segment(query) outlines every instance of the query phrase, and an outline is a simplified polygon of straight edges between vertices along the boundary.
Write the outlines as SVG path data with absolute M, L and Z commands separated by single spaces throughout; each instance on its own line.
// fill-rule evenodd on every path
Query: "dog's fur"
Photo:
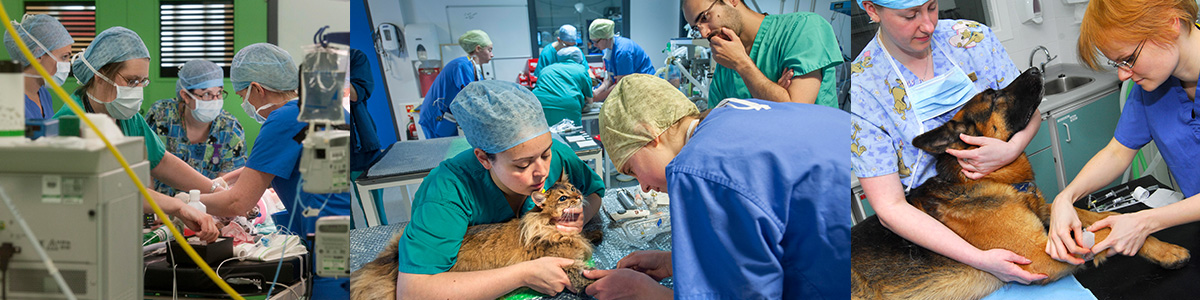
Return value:
M 599 231 L 569 234 L 558 231 L 555 222 L 560 218 L 577 218 L 581 215 L 564 215 L 562 209 L 578 205 L 586 205 L 586 201 L 579 191 L 568 182 L 561 180 L 544 193 L 533 193 L 533 198 L 538 207 L 518 218 L 502 223 L 475 225 L 468 228 L 457 256 L 456 264 L 448 271 L 461 272 L 495 269 L 547 256 L 575 259 L 576 263 L 564 268 L 573 286 L 582 291 L 594 280 L 583 277 L 582 272 L 585 268 L 584 261 L 590 257 L 593 251 L 592 242 L 600 238 Z M 374 260 L 353 273 L 351 277 L 351 299 L 395 299 L 398 270 L 398 242 L 403 232 L 393 237 L 386 248 Z
M 945 153 L 945 149 L 971 149 L 976 147 L 962 142 L 959 133 L 1007 140 L 1027 125 L 1042 97 L 1041 73 L 1031 68 L 1003 90 L 987 90 L 975 96 L 946 124 L 914 138 L 913 145 L 937 156 L 937 175 L 911 191 L 906 201 L 938 220 L 975 247 L 982 249 L 1003 248 L 1032 260 L 1031 264 L 1019 266 L 1033 274 L 1045 274 L 1050 277 L 1034 284 L 1044 284 L 1071 274 L 1081 267 L 1054 260 L 1044 252 L 1051 207 L 1034 186 L 1025 192 L 1018 191 L 1013 184 L 1033 182 L 1033 171 L 1024 153 L 1014 161 L 979 180 L 970 180 L 964 175 L 956 157 Z M 890 231 L 881 224 L 876 215 L 852 228 L 852 299 L 980 299 L 1005 284 L 992 275 L 941 255 L 910 242 Z M 1191 256 L 1186 249 L 1149 236 L 1137 254 L 1163 267 L 1174 269 L 1185 265 Z M 1083 226 L 1087 226 L 1115 213 L 1098 213 L 1076 209 Z M 1106 228 L 1096 232 L 1097 243 L 1109 235 L 1110 229 Z M 1094 263 L 1099 264 L 1111 249 L 1097 254 Z

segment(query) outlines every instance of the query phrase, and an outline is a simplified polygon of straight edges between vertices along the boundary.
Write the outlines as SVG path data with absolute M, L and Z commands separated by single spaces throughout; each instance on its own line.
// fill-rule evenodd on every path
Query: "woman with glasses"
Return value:
M 58 20 L 49 15 L 37 14 L 33 15 L 25 15 L 20 23 L 14 21 L 13 25 L 17 34 L 47 72 L 53 74 L 53 79 L 60 85 L 64 82 L 70 70 L 70 62 L 71 45 L 74 41 L 65 28 Z M 15 40 L 6 32 L 4 36 L 4 45 L 13 59 L 21 63 L 23 67 L 25 104 L 25 120 L 50 119 L 54 113 L 51 97 L 44 80 L 37 72 L 19 49 Z
M 1002 45 L 985 25 L 969 20 L 939 20 L 937 0 L 858 0 L 859 4 L 867 13 L 872 21 L 880 24 L 878 34 L 865 47 L 853 63 L 851 79 L 851 160 L 853 173 L 859 179 L 870 204 L 885 227 L 909 241 L 945 256 L 989 273 L 1006 282 L 1014 281 L 1026 284 L 1047 277 L 1023 270 L 1019 265 L 1031 263 L 1028 259 L 1005 249 L 980 249 L 967 242 L 944 225 L 906 201 L 906 193 L 936 175 L 935 157 L 913 146 L 913 137 L 946 123 L 974 95 L 989 88 L 1003 88 L 1020 74 Z M 978 179 L 1015 160 L 1037 132 L 1039 120 L 1035 118 L 1008 141 L 985 137 L 961 135 L 963 142 L 980 147 L 970 150 L 946 150 L 957 157 L 966 177 Z
M 1200 220 L 1200 163 L 1200 121 L 1196 118 L 1200 108 L 1195 101 L 1200 68 L 1200 30 L 1195 23 L 1198 7 L 1194 0 L 1093 0 L 1086 8 L 1077 45 L 1080 60 L 1092 69 L 1101 69 L 1101 62 L 1107 61 L 1121 80 L 1132 80 L 1135 84 L 1125 104 L 1112 140 L 1089 161 L 1071 183 L 1057 195 L 1052 204 L 1050 239 L 1045 251 L 1056 259 L 1073 264 L 1085 262 L 1075 255 L 1086 255 L 1110 249 L 1109 254 L 1135 255 L 1149 234 L 1178 225 Z M 1186 198 L 1174 204 L 1129 214 L 1111 216 L 1087 227 L 1088 232 L 1111 226 L 1110 235 L 1089 249 L 1070 235 L 1081 236 L 1081 222 L 1072 207 L 1074 201 L 1104 187 L 1123 173 L 1141 148 L 1151 141 L 1155 142 L 1172 174 Z
M 221 67 L 207 60 L 197 59 L 186 62 L 179 70 L 176 87 L 177 97 L 159 100 L 151 106 L 146 115 L 147 122 L 165 145 L 167 151 L 175 155 L 206 177 L 211 178 L 223 176 L 245 165 L 246 158 L 243 130 L 239 122 L 228 112 L 222 109 L 227 92 L 223 90 L 224 74 Z M 155 190 L 172 196 L 178 191 L 159 180 L 155 180 Z
M 165 151 L 165 146 L 138 112 L 143 99 L 142 89 L 148 85 L 150 60 L 148 51 L 140 37 L 135 32 L 123 27 L 112 27 L 97 35 L 85 51 L 77 55 L 70 68 L 80 85 L 71 95 L 71 100 L 80 104 L 86 112 L 106 115 L 115 119 L 124 136 L 143 137 L 150 166 L 151 177 L 179 190 L 199 190 L 203 193 L 210 193 L 218 190 L 217 185 L 175 156 Z M 203 240 L 212 241 L 218 237 L 219 232 L 212 217 L 184 203 L 179 199 L 150 190 L 151 196 L 166 213 L 179 218 Z M 75 114 L 65 106 L 53 117 L 58 118 Z M 149 205 L 143 205 L 143 212 L 151 212 Z

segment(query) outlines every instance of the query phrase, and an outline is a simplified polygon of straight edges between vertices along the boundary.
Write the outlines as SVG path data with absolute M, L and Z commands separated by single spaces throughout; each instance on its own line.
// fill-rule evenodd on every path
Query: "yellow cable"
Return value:
M 0 19 L 9 34 L 17 44 L 23 54 L 51 88 L 75 114 L 97 134 L 117 160 L 148 202 L 157 216 L 164 221 L 170 219 L 157 204 L 141 181 L 133 171 L 123 156 L 104 135 L 100 132 L 96 126 L 86 115 L 82 108 L 72 100 L 62 87 L 55 82 L 50 75 L 41 65 L 17 34 L 4 7 L 0 4 Z M 188 255 L 202 270 L 209 278 L 234 299 L 241 300 L 246 300 L 217 275 L 186 241 L 186 239 L 172 223 L 168 221 L 164 222 L 178 243 Z

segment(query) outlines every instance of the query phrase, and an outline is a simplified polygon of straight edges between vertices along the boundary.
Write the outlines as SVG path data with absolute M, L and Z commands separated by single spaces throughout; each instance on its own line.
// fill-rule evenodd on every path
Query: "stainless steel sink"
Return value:
M 1074 76 L 1060 76 L 1060 77 L 1048 80 L 1044 84 L 1044 91 L 1046 96 L 1067 92 L 1090 83 L 1094 81 L 1094 79 L 1090 77 Z

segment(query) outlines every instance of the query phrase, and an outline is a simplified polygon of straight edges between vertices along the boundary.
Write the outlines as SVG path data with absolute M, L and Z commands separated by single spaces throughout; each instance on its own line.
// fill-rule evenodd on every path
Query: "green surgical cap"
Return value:
M 590 39 L 603 39 L 612 38 L 614 34 L 614 22 L 610 20 L 606 19 L 597 19 L 592 22 L 589 28 Z
M 483 47 L 485 48 L 493 44 L 488 35 L 483 30 L 470 30 L 462 35 L 458 40 L 459 45 L 469 54 L 475 51 L 476 46 Z
M 698 108 L 688 98 L 666 80 L 647 74 L 633 74 L 622 78 L 614 88 L 603 105 L 599 117 L 600 135 L 606 151 L 618 170 L 623 170 L 623 165 L 633 154 L 681 119 L 687 116 L 699 114 Z

